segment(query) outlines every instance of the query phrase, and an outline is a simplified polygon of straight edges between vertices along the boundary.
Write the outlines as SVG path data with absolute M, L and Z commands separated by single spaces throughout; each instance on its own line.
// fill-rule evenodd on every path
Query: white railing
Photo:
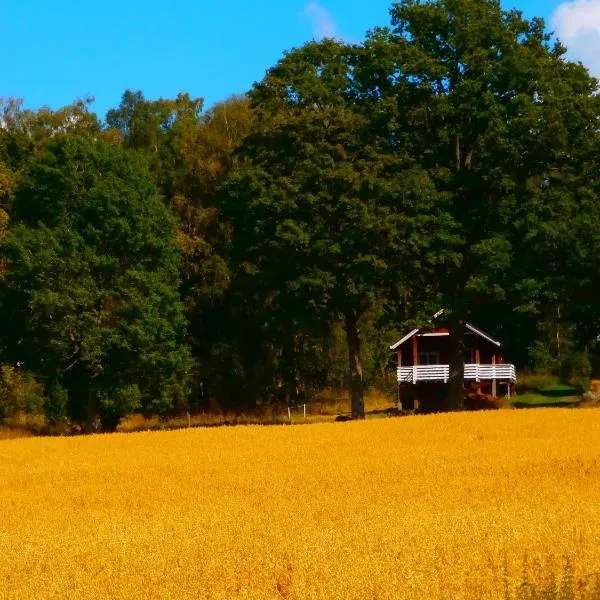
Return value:
M 464 379 L 469 380 L 481 381 L 484 380 L 503 380 L 516 382 L 516 371 L 514 365 L 510 364 L 495 365 L 493 364 L 466 364 Z
M 449 365 L 418 365 L 420 366 L 404 367 L 398 367 L 398 381 L 402 383 L 417 383 L 417 381 L 447 381 L 449 376 Z
M 464 379 L 473 381 L 500 380 L 516 382 L 516 371 L 514 365 L 510 364 L 503 364 L 499 365 L 489 364 L 464 364 Z M 397 374 L 399 383 L 416 383 L 420 381 L 426 382 L 441 381 L 445 383 L 449 380 L 449 365 L 419 365 L 417 366 L 399 367 Z

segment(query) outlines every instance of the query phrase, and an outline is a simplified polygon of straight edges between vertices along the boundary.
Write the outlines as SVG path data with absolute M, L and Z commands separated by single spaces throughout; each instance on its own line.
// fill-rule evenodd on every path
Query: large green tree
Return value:
M 1 244 L 6 274 L 0 283 L 1 325 L 5 359 L 43 377 L 52 403 L 68 397 L 68 414 L 91 429 L 99 416 L 105 429 L 114 429 L 123 413 L 134 410 L 162 413 L 186 402 L 189 355 L 186 343 L 186 322 L 178 295 L 179 265 L 174 219 L 158 195 L 144 160 L 97 139 L 73 135 L 59 135 L 35 158 L 17 188 L 11 208 L 12 228 Z
M 565 192 L 565 176 L 585 177 L 580 152 L 590 150 L 598 125 L 597 83 L 582 66 L 566 61 L 562 45 L 555 43 L 540 19 L 526 20 L 518 10 L 504 11 L 498 0 L 405 0 L 391 6 L 392 28 L 373 30 L 365 44 L 354 76 L 364 99 L 380 109 L 382 117 L 372 123 L 396 141 L 401 152 L 407 152 L 428 173 L 438 192 L 448 198 L 447 213 L 458 235 L 452 250 L 456 259 L 434 274 L 448 318 L 453 341 L 448 406 L 459 410 L 463 404 L 463 342 L 466 319 L 485 303 L 509 298 L 513 306 L 531 310 L 543 299 L 548 278 L 539 270 L 542 245 L 539 240 L 550 233 L 556 240 L 555 216 L 578 211 L 574 195 Z
M 182 258 L 181 294 L 185 305 L 193 351 L 197 360 L 197 396 L 204 396 L 204 383 L 209 380 L 214 388 L 215 381 L 227 379 L 226 375 L 216 376 L 224 371 L 222 356 L 217 349 L 230 344 L 225 324 L 231 321 L 230 309 L 223 297 L 229 283 L 230 273 L 223 255 L 227 233 L 221 225 L 218 198 L 219 187 L 228 175 L 235 161 L 234 152 L 241 141 L 252 129 L 255 119 L 246 97 L 233 97 L 202 113 L 202 99 L 192 99 L 186 94 L 180 94 L 174 99 L 147 100 L 142 93 L 127 90 L 118 107 L 108 112 L 106 135 L 116 138 L 129 150 L 143 154 L 151 164 L 154 179 L 178 220 L 177 238 Z
M 420 277 L 440 256 L 440 233 L 446 232 L 440 208 L 443 204 L 427 175 L 406 153 L 391 152 L 389 137 L 375 135 L 369 116 L 356 96 L 352 76 L 356 48 L 330 40 L 320 43 L 311 43 L 286 55 L 251 92 L 250 97 L 259 117 L 258 132 L 246 138 L 240 150 L 242 164 L 224 188 L 223 212 L 233 225 L 231 248 L 236 282 L 251 296 L 258 293 L 262 314 L 278 324 L 271 326 L 293 341 L 294 329 L 302 325 L 311 327 L 341 318 L 346 334 L 353 417 L 364 417 L 363 384 L 360 325 L 363 315 L 373 306 L 405 285 L 426 284 Z

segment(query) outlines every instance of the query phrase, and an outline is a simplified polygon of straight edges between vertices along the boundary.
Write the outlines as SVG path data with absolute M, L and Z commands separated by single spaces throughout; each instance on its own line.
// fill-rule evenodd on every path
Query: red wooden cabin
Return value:
M 443 406 L 449 376 L 450 346 L 449 330 L 439 320 L 444 311 L 440 311 L 434 316 L 432 326 L 425 328 L 415 329 L 389 348 L 397 354 L 397 376 L 401 406 L 406 409 L 412 408 L 427 411 L 440 410 Z M 496 397 L 510 395 L 516 382 L 516 371 L 514 365 L 506 363 L 501 342 L 471 324 L 467 324 L 465 336 L 464 378 L 465 396 L 472 393 Z

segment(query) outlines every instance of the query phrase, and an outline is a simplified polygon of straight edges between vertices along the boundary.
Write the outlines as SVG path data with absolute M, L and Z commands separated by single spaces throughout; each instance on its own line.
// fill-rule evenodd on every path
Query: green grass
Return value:
M 511 398 L 511 405 L 518 408 L 549 407 L 564 407 L 577 406 L 581 400 L 579 390 L 575 387 L 562 384 L 547 385 L 536 390 L 528 391 Z

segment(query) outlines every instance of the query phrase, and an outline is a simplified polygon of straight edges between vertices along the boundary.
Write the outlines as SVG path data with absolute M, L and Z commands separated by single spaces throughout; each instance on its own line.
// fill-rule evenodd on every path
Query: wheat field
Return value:
M 68 438 L 33 438 L 0 442 L 0 598 L 328 598 L 593 598 L 600 589 L 595 573 L 600 572 L 600 410 L 507 411 L 388 419 L 363 422 L 284 427 L 245 427 Z

